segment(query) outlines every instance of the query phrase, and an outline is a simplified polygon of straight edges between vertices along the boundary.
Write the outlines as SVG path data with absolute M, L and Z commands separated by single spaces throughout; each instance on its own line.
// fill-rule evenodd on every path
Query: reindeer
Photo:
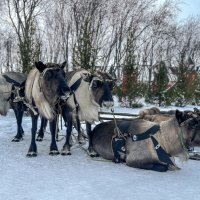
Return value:
M 55 139 L 56 129 L 57 114 L 58 105 L 61 101 L 65 101 L 68 97 L 70 93 L 70 89 L 67 85 L 65 81 L 65 73 L 63 69 L 66 63 L 63 63 L 62 65 L 51 63 L 44 64 L 40 61 L 35 63 L 35 67 L 29 72 L 25 86 L 25 95 L 27 103 L 35 107 L 35 109 L 30 109 L 31 116 L 32 120 L 32 127 L 31 131 L 32 135 L 30 147 L 27 154 L 27 157 L 33 157 L 37 156 L 37 147 L 35 142 L 35 138 L 37 129 L 37 122 L 39 114 L 40 114 L 45 118 L 50 121 L 50 129 L 52 137 L 50 148 L 50 155 L 58 155 L 59 153 L 56 143 Z
M 199 124 L 199 117 L 192 115 L 187 114 L 177 110 L 175 116 L 164 121 L 159 124 L 141 119 L 137 118 L 130 121 L 125 120 L 117 121 L 111 121 L 102 123 L 98 125 L 93 129 L 92 140 L 93 146 L 95 151 L 102 157 L 106 159 L 113 160 L 116 162 L 124 161 L 128 166 L 137 168 L 146 169 L 162 172 L 166 171 L 169 169 L 174 170 L 179 169 L 176 165 L 173 157 L 183 155 L 188 160 L 188 153 L 187 148 L 190 144 L 196 128 Z
M 84 69 L 79 69 L 79 70 L 66 73 L 66 81 L 70 88 L 72 92 L 70 96 L 67 101 L 67 105 L 74 109 L 70 111 L 66 106 L 62 106 L 62 116 L 65 122 L 67 128 L 66 135 L 66 140 L 61 153 L 63 155 L 71 155 L 70 146 L 70 138 L 72 130 L 72 124 L 76 124 L 75 125 L 78 131 L 78 140 L 81 144 L 83 141 L 81 137 L 80 122 L 82 121 L 86 121 L 86 125 L 87 133 L 89 141 L 88 152 L 90 156 L 96 156 L 96 154 L 93 150 L 91 139 L 91 124 L 95 121 L 99 121 L 98 112 L 100 107 L 109 107 L 113 106 L 113 100 L 111 92 L 113 88 L 114 84 L 113 79 L 107 73 L 103 72 L 99 72 L 99 71 L 92 73 Z M 37 139 L 40 141 L 43 139 L 44 133 L 44 129 L 41 125 Z M 42 120 L 42 124 L 46 124 L 44 120 Z
M 26 109 L 26 107 L 24 103 L 23 104 L 24 91 L 24 87 L 26 79 L 26 75 L 22 73 L 18 72 L 7 72 L 0 75 L 0 115 L 6 116 L 10 108 L 14 110 L 15 115 L 17 122 L 17 133 L 14 137 L 12 141 L 14 142 L 18 142 L 22 140 L 23 140 L 23 133 L 24 133 L 21 123 L 22 125 L 22 120 L 23 114 Z
M 97 72 L 91 73 L 86 70 L 82 69 L 75 72 L 71 72 L 66 79 L 68 84 L 73 91 L 73 95 L 67 100 L 68 105 L 75 109 L 71 112 L 62 111 L 63 117 L 67 125 L 66 140 L 62 150 L 62 155 L 71 155 L 70 146 L 70 137 L 72 129 L 72 124 L 74 120 L 76 122 L 79 135 L 80 137 L 80 121 L 86 121 L 86 127 L 89 141 L 88 152 L 91 156 L 96 156 L 96 154 L 93 150 L 91 139 L 91 124 L 95 121 L 99 121 L 98 114 L 99 108 L 103 106 L 108 107 L 114 106 L 113 100 L 111 92 L 113 85 L 113 80 L 107 73 L 103 72 Z M 73 90 L 74 85 L 80 81 L 79 87 Z

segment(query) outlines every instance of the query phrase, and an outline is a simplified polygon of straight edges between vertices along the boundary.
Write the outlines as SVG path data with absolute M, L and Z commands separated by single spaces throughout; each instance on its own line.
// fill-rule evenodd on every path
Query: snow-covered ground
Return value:
M 26 155 L 30 142 L 31 119 L 28 117 L 23 117 L 23 127 L 25 131 L 24 141 L 17 143 L 12 143 L 11 140 L 16 133 L 16 121 L 11 110 L 6 117 L 0 116 L 0 144 L 1 148 L 0 161 L 0 200 L 69 200 L 123 200 L 146 200 L 150 199 L 163 200 L 185 200 L 200 200 L 199 188 L 200 172 L 200 161 L 189 160 L 188 162 L 178 163 L 181 170 L 177 171 L 162 173 L 131 168 L 123 164 L 117 164 L 107 161 L 97 161 L 90 158 L 84 150 L 75 145 L 72 149 L 72 155 L 64 157 L 60 155 L 52 157 L 48 155 L 50 142 L 50 135 L 46 134 L 43 142 L 38 142 L 38 156 L 35 158 L 27 158 Z M 114 111 L 137 114 L 140 109 L 129 109 L 116 107 Z M 57 143 L 61 150 L 64 140 Z M 162 108 L 162 110 L 176 109 L 175 107 Z M 188 106 L 181 109 L 192 109 L 194 106 Z M 60 131 L 64 134 L 65 130 Z

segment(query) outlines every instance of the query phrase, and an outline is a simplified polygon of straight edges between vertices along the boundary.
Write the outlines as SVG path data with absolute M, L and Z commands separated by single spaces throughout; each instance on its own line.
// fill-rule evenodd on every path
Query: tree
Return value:
M 40 47 L 41 47 L 39 39 L 37 38 L 36 31 L 36 17 L 38 13 L 38 8 L 42 0 L 6 0 L 9 12 L 9 16 L 13 27 L 14 27 L 15 33 L 17 34 L 18 44 L 21 62 L 22 67 L 22 71 L 25 73 L 29 72 L 32 66 L 34 61 L 37 60 L 40 54 Z
M 153 96 L 158 97 L 158 102 L 160 107 L 162 103 L 165 99 L 164 98 L 165 93 L 164 95 L 165 90 L 166 92 L 167 85 L 169 81 L 167 69 L 166 65 L 162 60 L 157 67 L 157 72 L 154 73 L 153 90 Z

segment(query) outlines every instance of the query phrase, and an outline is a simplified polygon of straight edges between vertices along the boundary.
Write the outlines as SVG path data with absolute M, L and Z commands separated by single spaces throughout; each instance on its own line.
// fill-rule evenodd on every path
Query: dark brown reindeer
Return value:
M 23 114 L 26 109 L 26 107 L 23 102 L 24 92 L 24 88 L 26 79 L 26 75 L 22 73 L 18 72 L 6 72 L 0 75 L 0 115 L 6 116 L 10 107 L 12 110 L 13 108 L 17 123 L 17 133 L 14 137 L 12 141 L 14 142 L 18 142 L 22 140 L 23 138 L 23 133 L 24 133 L 21 123 L 22 125 L 22 120 Z
M 31 116 L 32 120 L 32 127 L 31 131 L 32 135 L 30 147 L 27 154 L 28 157 L 33 157 L 37 156 L 37 148 L 36 144 L 35 139 L 37 128 L 37 122 L 39 114 L 40 114 L 45 118 L 50 121 L 50 129 L 52 138 L 50 148 L 50 155 L 55 155 L 59 154 L 55 139 L 57 115 L 56 115 L 58 103 L 62 100 L 66 100 L 70 93 L 70 89 L 67 85 L 65 81 L 65 73 L 63 69 L 66 63 L 63 63 L 62 65 L 51 63 L 44 64 L 40 61 L 35 63 L 35 68 L 31 70 L 28 75 L 25 87 L 25 96 L 27 101 L 30 105 L 35 106 L 35 111 L 34 109 L 30 109 Z
M 134 119 L 131 121 L 121 120 L 123 121 L 117 121 L 117 128 L 115 125 L 114 121 L 106 122 L 100 124 L 96 126 L 93 130 L 92 142 L 95 150 L 100 156 L 106 159 L 113 160 L 116 162 L 125 161 L 127 165 L 132 167 L 146 169 L 163 172 L 169 169 L 174 170 L 179 169 L 176 165 L 173 158 L 175 156 L 184 155 L 187 160 L 188 156 L 187 148 L 190 143 L 194 133 L 196 126 L 199 126 L 199 117 L 193 116 L 186 113 L 181 112 L 177 110 L 175 116 L 159 124 L 141 119 Z

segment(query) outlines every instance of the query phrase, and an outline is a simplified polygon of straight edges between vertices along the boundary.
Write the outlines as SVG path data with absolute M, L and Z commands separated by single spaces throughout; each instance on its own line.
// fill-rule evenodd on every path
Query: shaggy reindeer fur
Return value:
M 143 118 L 143 119 L 148 121 L 160 123 L 160 122 L 165 121 L 173 117 L 172 115 L 166 115 L 158 114 L 156 115 L 145 115 Z
M 80 108 L 78 114 L 80 121 L 86 121 L 91 123 L 95 121 L 98 121 L 98 110 L 100 106 L 97 102 L 95 102 L 89 87 L 89 83 L 83 80 L 82 79 L 80 87 L 76 90 L 75 94 Z M 73 76 L 69 78 L 69 77 L 66 78 L 67 82 L 70 88 L 79 78 L 80 78 L 88 74 L 88 71 L 83 69 L 73 73 Z M 71 108 L 75 108 L 75 105 L 74 100 L 72 95 L 68 100 L 68 104 L 69 104 Z M 73 117 L 75 120 L 75 117 L 76 113 L 73 113 Z
M 163 149 L 172 156 L 187 155 L 187 153 L 184 149 L 180 140 L 180 134 L 183 134 L 183 142 L 185 146 L 189 145 L 194 132 L 194 128 L 199 122 L 195 119 L 191 118 L 181 123 L 181 127 L 177 119 L 179 116 L 173 117 L 166 121 L 160 122 L 160 131 L 154 135 L 157 140 Z M 159 160 L 156 152 L 150 138 L 141 141 L 137 141 L 133 142 L 130 136 L 126 141 L 126 156 L 121 154 L 121 160 L 125 159 L 126 164 L 129 166 L 138 168 L 149 169 L 159 171 L 166 171 L 168 168 L 173 170 L 178 169 L 175 164 L 172 166 L 168 166 L 164 163 Z M 102 157 L 106 159 L 113 160 L 114 156 L 111 144 L 112 138 L 114 134 L 115 125 L 113 121 L 102 123 L 96 126 L 93 131 L 93 136 L 92 140 L 95 151 Z M 151 127 L 157 123 L 147 121 L 140 119 L 135 119 L 131 121 L 122 120 L 124 121 L 117 121 L 118 127 L 122 133 L 127 133 L 131 135 L 136 134 L 141 134 Z
M 25 96 L 27 101 L 31 104 L 35 103 L 36 106 L 39 111 L 40 114 L 45 118 L 51 121 L 54 117 L 53 112 L 49 103 L 45 97 L 44 98 L 44 93 L 41 91 L 39 83 L 40 81 L 40 73 L 37 68 L 35 68 L 31 70 L 28 75 L 25 87 Z
M 152 108 L 141 110 L 139 113 L 139 118 L 142 118 L 146 115 L 150 115 L 159 114 L 160 112 L 159 108 L 155 107 L 152 107 Z

